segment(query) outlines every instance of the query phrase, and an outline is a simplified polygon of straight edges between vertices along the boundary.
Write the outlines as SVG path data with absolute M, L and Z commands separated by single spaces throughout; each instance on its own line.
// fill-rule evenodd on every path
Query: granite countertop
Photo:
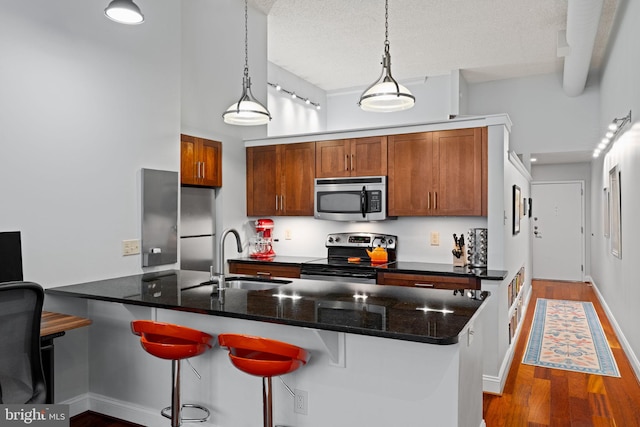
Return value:
M 379 266 L 379 268 L 390 272 L 411 274 L 438 275 L 464 277 L 475 277 L 482 280 L 502 280 L 506 278 L 508 271 L 498 270 L 478 269 L 467 266 L 463 267 L 457 267 L 452 264 L 398 261 L 396 262 Z M 241 258 L 229 259 L 228 262 L 249 263 L 268 263 L 278 265 L 294 265 L 299 266 L 302 264 L 323 258 L 277 256 L 271 259 Z
M 204 272 L 181 270 L 163 271 L 46 289 L 47 294 L 90 299 L 161 308 L 289 325 L 434 344 L 454 344 L 458 342 L 458 336 L 481 308 L 489 293 L 481 292 L 482 301 L 449 290 L 443 290 L 297 279 L 282 279 L 286 284 L 276 288 L 263 290 L 225 289 L 223 299 L 214 290 L 214 285 L 208 284 L 209 274 Z M 242 278 L 251 276 L 231 275 Z

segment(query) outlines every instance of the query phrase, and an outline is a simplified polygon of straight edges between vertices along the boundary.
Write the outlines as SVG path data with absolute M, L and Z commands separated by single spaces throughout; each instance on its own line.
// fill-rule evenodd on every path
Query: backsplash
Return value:
M 274 238 L 279 240 L 272 245 L 277 255 L 290 256 L 325 257 L 327 251 L 324 245 L 327 234 L 341 232 L 375 232 L 398 235 L 398 260 L 416 262 L 452 263 L 453 234 L 466 234 L 470 228 L 487 227 L 487 219 L 483 217 L 406 217 L 378 222 L 343 222 L 320 220 L 307 217 L 271 217 L 274 221 Z M 430 241 L 432 232 L 439 232 L 440 246 L 431 246 Z M 284 235 L 289 232 L 291 239 L 287 240 Z M 489 236 L 489 246 L 491 243 L 491 236 Z

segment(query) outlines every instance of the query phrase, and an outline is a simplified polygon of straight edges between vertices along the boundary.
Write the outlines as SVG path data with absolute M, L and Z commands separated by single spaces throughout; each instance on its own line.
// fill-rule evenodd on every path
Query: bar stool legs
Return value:
M 307 351 L 299 347 L 286 343 L 265 338 L 236 334 L 221 334 L 217 337 L 221 347 L 226 347 L 229 351 L 229 358 L 234 366 L 244 372 L 252 375 L 262 377 L 263 405 L 263 427 L 273 427 L 272 381 L 272 377 L 282 375 L 296 370 L 308 362 L 310 355 Z
M 210 411 L 201 405 L 193 404 L 181 404 L 180 394 L 181 360 L 201 354 L 212 347 L 210 343 L 213 337 L 203 332 L 177 325 L 145 320 L 138 320 L 131 323 L 133 333 L 140 336 L 141 345 L 149 353 L 159 358 L 172 360 L 172 379 L 171 406 L 161 409 L 161 415 L 171 420 L 171 427 L 180 427 L 182 423 L 193 422 L 206 422 L 210 416 Z M 203 412 L 204 416 L 197 418 L 185 418 L 181 415 L 184 408 L 194 408 Z

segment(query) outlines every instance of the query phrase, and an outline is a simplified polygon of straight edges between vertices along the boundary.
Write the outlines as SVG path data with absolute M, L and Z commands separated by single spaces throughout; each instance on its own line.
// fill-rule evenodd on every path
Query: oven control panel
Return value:
M 341 247 L 364 248 L 370 248 L 380 246 L 387 249 L 396 249 L 397 241 L 397 236 L 377 233 L 332 233 L 327 236 L 325 247 Z

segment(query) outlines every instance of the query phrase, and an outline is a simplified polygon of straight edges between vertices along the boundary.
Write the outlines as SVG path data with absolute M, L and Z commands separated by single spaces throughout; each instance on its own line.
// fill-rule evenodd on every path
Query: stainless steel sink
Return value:
M 258 290 L 266 290 L 273 289 L 290 283 L 292 281 L 276 279 L 269 279 L 245 277 L 225 277 L 226 287 L 229 289 Z

